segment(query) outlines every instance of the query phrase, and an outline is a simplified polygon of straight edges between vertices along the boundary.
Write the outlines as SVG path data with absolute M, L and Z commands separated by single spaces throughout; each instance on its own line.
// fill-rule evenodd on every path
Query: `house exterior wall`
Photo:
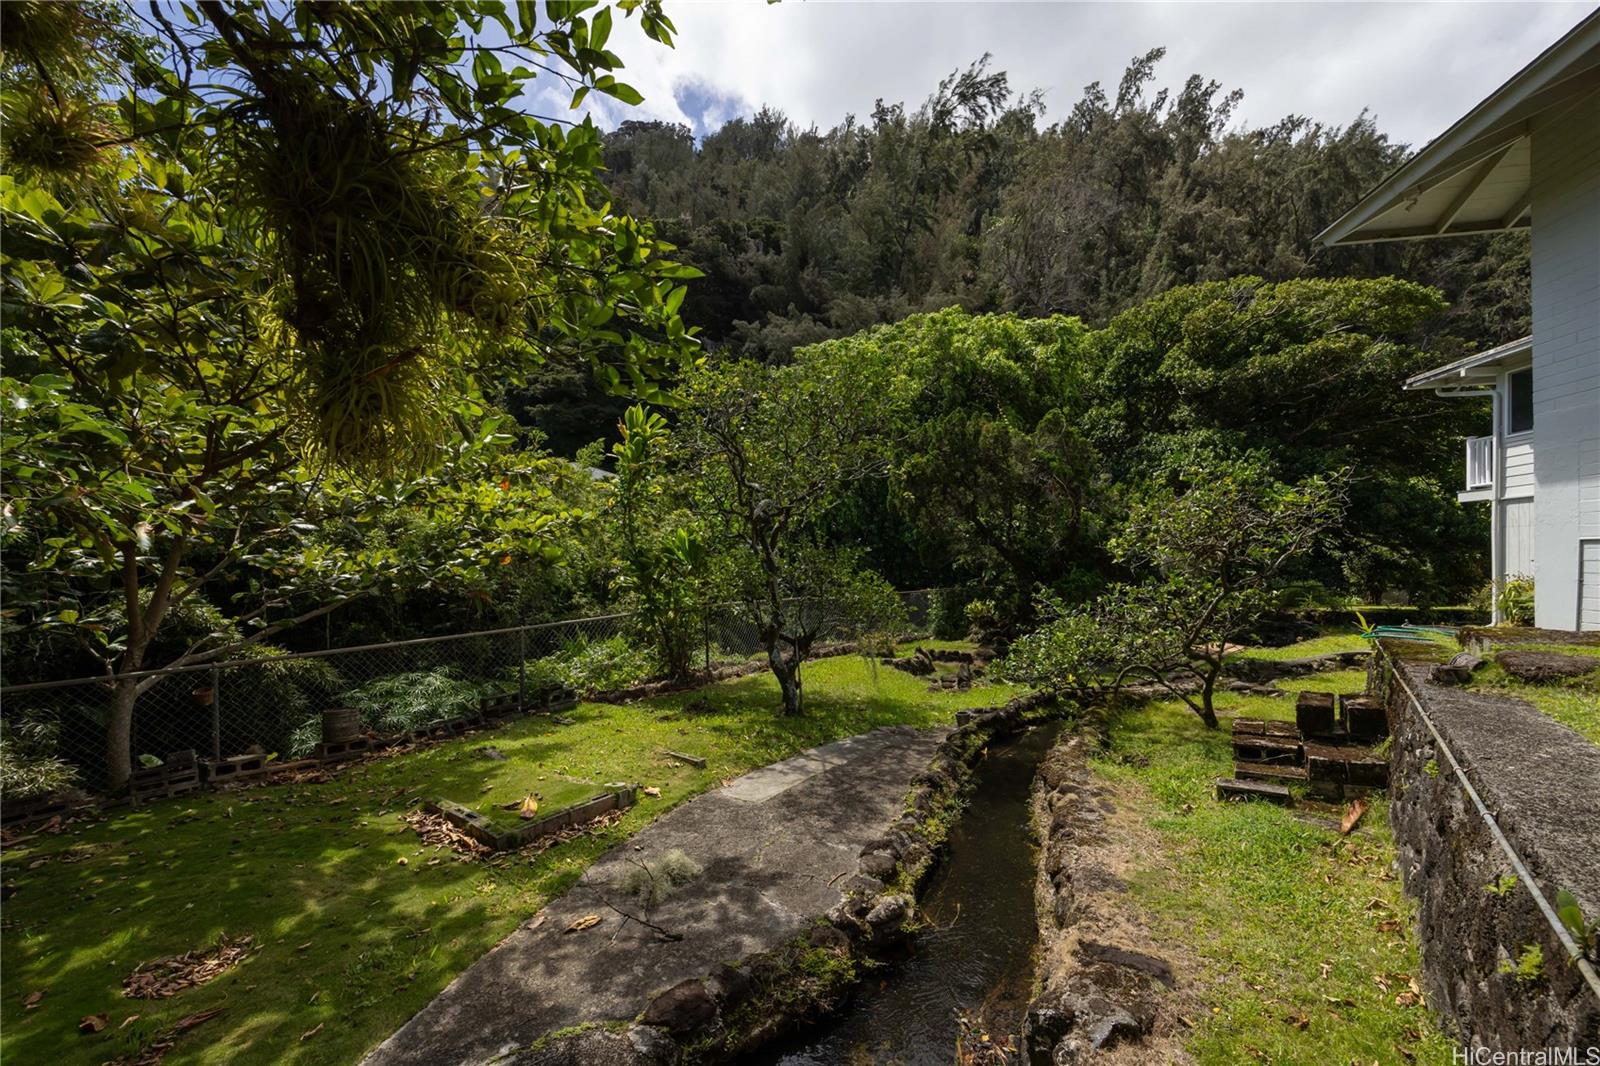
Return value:
M 1513 499 L 1533 496 L 1535 488 L 1534 449 L 1532 439 L 1502 439 L 1504 454 L 1504 465 L 1501 495 L 1505 498 Z
M 1537 513 L 1534 499 L 1508 501 L 1500 505 L 1503 509 L 1504 546 L 1503 557 L 1504 572 L 1497 576 L 1500 582 L 1510 578 L 1536 576 L 1536 551 L 1535 534 Z M 1538 583 L 1536 577 L 1535 590 L 1537 595 Z
M 1532 253 L 1535 477 L 1538 505 L 1534 520 L 1534 554 L 1540 566 L 1536 578 L 1536 624 L 1546 628 L 1575 629 L 1579 621 L 1580 553 L 1584 539 L 1600 537 L 1600 95 L 1591 95 L 1573 107 L 1544 119 L 1532 132 Z

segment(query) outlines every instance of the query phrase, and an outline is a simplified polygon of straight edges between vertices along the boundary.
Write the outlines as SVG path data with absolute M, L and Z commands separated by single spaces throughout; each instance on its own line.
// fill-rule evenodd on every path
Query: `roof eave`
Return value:
M 1460 228 L 1392 230 L 1376 234 L 1352 235 L 1403 199 L 1426 189 L 1442 167 L 1452 175 L 1497 151 L 1507 143 L 1529 134 L 1524 121 L 1499 126 L 1517 106 L 1558 89 L 1582 92 L 1600 75 L 1600 67 L 1583 61 L 1600 47 L 1600 7 L 1446 130 L 1392 172 L 1354 206 L 1315 238 L 1316 243 L 1327 246 L 1496 232 L 1526 225 L 1525 210 L 1511 217 Z

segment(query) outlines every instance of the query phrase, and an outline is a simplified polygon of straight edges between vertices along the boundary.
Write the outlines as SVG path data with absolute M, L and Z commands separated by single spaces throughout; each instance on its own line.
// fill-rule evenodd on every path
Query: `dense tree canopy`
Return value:
M 1037 93 L 1020 92 L 985 58 L 944 80 L 919 108 L 880 101 L 866 118 L 847 116 L 830 130 L 798 128 L 773 107 L 733 120 L 699 140 L 685 126 L 630 121 L 604 136 L 605 180 L 622 206 L 656 223 L 705 274 L 684 307 L 711 346 L 766 359 L 784 359 L 797 346 L 954 304 L 971 311 L 1012 310 L 1028 316 L 1074 314 L 1093 326 L 1172 287 L 1250 274 L 1271 280 L 1393 274 L 1440 287 L 1451 304 L 1444 325 L 1471 343 L 1504 340 L 1527 332 L 1527 256 L 1525 236 L 1324 250 L 1312 239 L 1403 158 L 1406 146 L 1393 143 L 1365 113 L 1336 128 L 1295 115 L 1255 128 L 1237 122 L 1240 94 L 1197 74 L 1176 93 L 1154 90 L 1163 48 L 1135 58 L 1114 90 L 1095 84 L 1062 116 L 1046 116 Z

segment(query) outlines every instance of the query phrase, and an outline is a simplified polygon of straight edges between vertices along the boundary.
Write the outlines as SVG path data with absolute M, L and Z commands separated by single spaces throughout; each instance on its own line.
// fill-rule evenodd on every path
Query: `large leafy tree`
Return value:
M 302 538 L 320 515 L 361 504 L 349 477 L 382 477 L 400 497 L 437 484 L 419 476 L 445 463 L 473 465 L 496 434 L 484 397 L 486 384 L 551 359 L 589 358 L 607 383 L 651 394 L 664 366 L 688 356 L 691 343 L 677 315 L 688 270 L 666 260 L 649 227 L 610 213 L 597 178 L 599 139 L 594 127 L 532 117 L 522 103 L 535 75 L 632 102 L 638 94 L 615 78 L 611 9 L 576 3 L 273 4 L 208 2 L 155 4 L 136 21 L 120 8 L 22 2 L 4 7 L 5 176 L 0 181 L 4 245 L 7 575 L 30 590 L 12 623 L 74 626 L 112 651 L 107 665 L 118 676 L 138 671 L 169 610 L 249 560 L 257 573 L 321 590 L 326 608 L 395 566 L 392 557 L 307 549 Z M 479 464 L 433 499 L 482 516 L 484 500 L 466 482 L 500 486 L 479 540 L 492 560 L 513 542 L 534 551 L 551 516 L 504 507 L 520 477 L 487 477 Z M 113 682 L 106 749 L 112 787 L 126 780 L 137 677 Z M 652 38 L 669 44 L 672 29 L 656 2 L 623 2 Z M 283 597 L 258 586 L 246 619 L 266 619 Z
M 1406 377 L 1449 357 L 1430 347 L 1428 330 L 1443 309 L 1443 297 L 1430 287 L 1392 278 L 1268 282 L 1250 276 L 1171 290 L 1120 315 L 1088 339 L 1091 409 L 1084 428 L 1118 481 L 1132 485 L 1156 476 L 1197 446 L 1264 453 L 1288 480 L 1354 469 L 1347 514 L 1327 543 L 1318 576 L 1332 586 L 1351 582 L 1364 591 L 1404 588 L 1421 595 L 1458 592 L 1468 585 L 1486 540 L 1468 514 L 1449 495 L 1460 479 L 1459 440 L 1476 416 L 1468 404 L 1444 404 L 1401 388 Z
M 1103 562 L 1099 546 L 1106 494 L 1100 459 L 1080 429 L 1087 397 L 1082 348 L 1087 332 L 1078 320 L 1064 317 L 1028 320 L 1009 315 L 972 315 L 950 308 L 826 343 L 817 349 L 835 359 L 879 363 L 900 382 L 894 395 L 862 397 L 862 403 L 887 401 L 901 423 L 891 455 L 889 503 L 909 523 L 928 564 L 942 558 L 945 578 L 982 587 L 986 596 L 1004 605 L 1008 621 L 1027 615 L 1038 587 L 1077 586 Z

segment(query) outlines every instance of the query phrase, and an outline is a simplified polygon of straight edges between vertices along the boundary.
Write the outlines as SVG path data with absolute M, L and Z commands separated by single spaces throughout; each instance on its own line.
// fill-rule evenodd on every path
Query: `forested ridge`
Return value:
M 1313 238 L 1409 154 L 1364 113 L 1337 127 L 1292 114 L 1268 126 L 1246 127 L 1233 118 L 1242 94 L 1197 74 L 1177 94 L 1154 88 L 1164 49 L 1156 48 L 1131 63 L 1114 91 L 1093 83 L 1065 116 L 1046 115 L 1038 92 L 1019 92 L 986 56 L 944 80 L 919 107 L 879 101 L 868 117 L 848 116 L 828 131 L 798 128 L 775 107 L 732 121 L 697 143 L 687 127 L 658 122 L 626 122 L 604 137 L 605 181 L 622 210 L 652 219 L 685 259 L 703 271 L 683 309 L 710 349 L 771 360 L 786 358 L 794 347 L 946 306 L 1038 316 L 1067 313 L 1099 327 L 1121 311 L 1176 286 L 1249 274 L 1269 279 L 1396 275 L 1440 288 L 1451 306 L 1429 329 L 1471 344 L 1509 339 L 1528 330 L 1527 249 L 1524 235 L 1321 250 Z

